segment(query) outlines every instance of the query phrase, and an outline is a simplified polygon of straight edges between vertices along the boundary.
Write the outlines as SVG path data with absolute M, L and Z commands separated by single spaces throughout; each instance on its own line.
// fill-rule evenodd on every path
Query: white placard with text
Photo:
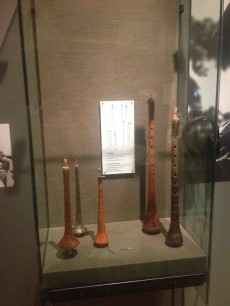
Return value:
M 102 157 L 102 171 L 103 175 L 117 174 L 134 173 L 135 171 L 135 162 L 134 139 L 134 100 L 123 100 L 121 101 L 101 101 L 100 104 L 101 128 L 101 135 Z

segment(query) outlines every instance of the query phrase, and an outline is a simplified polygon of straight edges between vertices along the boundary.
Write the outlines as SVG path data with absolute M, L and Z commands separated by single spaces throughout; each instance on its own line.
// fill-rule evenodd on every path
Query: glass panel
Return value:
M 210 242 L 212 202 L 213 190 L 213 175 L 214 163 L 216 155 L 216 145 L 217 127 L 216 123 L 217 113 L 217 108 L 219 61 L 219 32 L 220 28 L 219 24 L 220 16 L 221 1 L 203 1 L 191 0 L 191 11 L 190 24 L 188 24 L 188 19 L 181 18 L 181 32 L 185 25 L 185 29 L 189 25 L 189 32 L 185 32 L 187 36 L 180 35 L 182 51 L 185 56 L 184 63 L 189 63 L 188 70 L 183 73 L 179 79 L 179 88 L 184 92 L 181 86 L 184 82 L 183 78 L 188 79 L 187 86 L 186 107 L 184 114 L 182 130 L 182 144 L 183 166 L 182 173 L 184 182 L 183 193 L 181 196 L 181 203 L 184 213 L 181 220 L 186 229 L 206 254 L 209 254 Z M 200 289 L 201 298 L 205 301 L 207 293 L 206 286 Z M 183 94 L 179 91 L 179 104 L 185 106 Z M 186 8 L 190 1 L 182 1 Z M 189 43 L 184 45 L 186 39 Z M 189 290 L 187 294 L 192 293 Z
M 86 285 L 206 272 L 209 241 L 215 130 L 217 73 L 219 3 L 211 8 L 217 15 L 211 19 L 196 16 L 198 2 L 185 1 L 183 11 L 181 5 L 180 20 L 179 80 L 178 103 L 176 98 L 177 76 L 175 69 L 175 58 L 178 51 L 178 2 L 166 1 L 71 1 L 35 1 L 33 9 L 34 15 L 30 27 L 24 27 L 27 62 L 27 69 L 31 75 L 28 79 L 31 97 L 31 111 L 39 219 L 40 228 L 49 228 L 43 271 L 45 286 L 51 288 L 80 284 Z M 101 166 L 101 139 L 99 101 L 130 101 L 134 101 L 135 141 L 135 173 L 114 175 L 103 178 L 103 195 L 98 170 Z M 168 248 L 165 241 L 170 222 L 171 204 L 172 119 L 175 105 L 179 108 L 181 142 L 182 146 L 179 161 L 181 170 L 180 189 L 182 232 L 184 243 L 181 248 Z M 142 225 L 146 215 L 147 201 L 155 191 L 157 208 L 161 223 L 161 232 L 157 235 L 145 235 Z M 75 251 L 62 252 L 63 233 L 72 236 L 71 227 L 78 224 L 80 215 L 80 225 L 87 227 L 87 234 L 76 238 L 80 243 Z M 104 216 L 109 245 L 104 248 L 95 248 L 94 240 L 97 233 L 99 216 Z M 24 25 L 28 23 L 28 12 L 31 8 L 30 1 L 22 1 Z M 151 96 L 155 100 L 154 121 L 150 114 L 149 101 Z M 108 133 L 111 145 L 117 131 L 112 125 Z M 103 198 L 104 207 L 98 206 Z M 33 53 L 34 45 L 37 52 Z M 76 245 L 76 240 L 70 240 Z
M 221 62 L 221 78 L 220 87 L 219 110 L 219 115 L 218 120 L 220 132 L 220 152 L 217 160 L 216 167 L 216 174 L 215 172 L 216 181 L 221 182 L 230 180 L 229 175 L 229 156 L 228 158 L 229 152 L 229 130 L 230 132 L 229 123 L 230 116 L 229 107 L 229 99 L 228 101 L 229 96 L 228 92 L 229 90 L 229 75 L 230 77 L 229 68 L 229 31 L 228 27 L 230 15 L 230 0 L 225 0 L 223 6 L 224 4 L 223 23 L 223 36 Z
M 34 170 L 36 193 L 37 215 L 38 219 L 40 247 L 41 264 L 43 267 L 48 234 L 49 222 L 47 200 L 46 170 L 45 155 L 45 151 L 43 142 L 44 134 L 43 136 L 42 114 L 41 99 L 40 84 L 38 60 L 35 22 L 33 9 L 31 10 L 32 14 L 28 19 L 27 10 L 31 5 L 30 1 L 25 1 L 21 7 L 22 18 L 27 20 L 25 25 L 23 21 L 23 35 L 25 47 L 24 50 L 25 52 L 27 80 L 28 84 L 28 92 L 30 115 L 30 119 L 32 137 L 32 141 L 34 165 Z
M 189 59 L 190 64 L 189 71 L 188 102 L 188 118 L 182 132 L 183 146 L 185 157 L 184 178 L 187 183 L 185 187 L 187 190 L 184 203 L 187 214 L 186 223 L 186 227 L 190 232 L 200 246 L 207 252 L 209 247 L 209 234 L 211 203 L 212 194 L 213 162 L 215 155 L 216 112 L 218 76 L 219 44 L 219 21 L 220 3 L 216 1 L 201 2 L 193 0 L 191 8 L 190 49 Z M 192 217 L 189 221 L 188 211 L 190 211 Z M 197 223 L 197 218 L 201 221 Z

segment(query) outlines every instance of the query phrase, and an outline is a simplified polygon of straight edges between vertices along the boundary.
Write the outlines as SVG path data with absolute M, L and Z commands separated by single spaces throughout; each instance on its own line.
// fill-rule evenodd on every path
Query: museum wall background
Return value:
M 161 217 L 169 215 L 170 183 L 170 133 L 172 109 L 176 102 L 176 74 L 174 70 L 174 55 L 177 49 L 178 1 L 93 1 L 35 1 L 37 38 L 41 92 L 42 119 L 44 131 L 44 143 L 46 162 L 49 217 L 51 227 L 63 225 L 63 195 L 62 168 L 63 158 L 68 158 L 71 169 L 71 184 L 72 200 L 75 195 L 73 166 L 77 156 L 80 166 L 80 174 L 82 213 L 84 223 L 95 223 L 97 219 L 97 173 L 101 162 L 99 101 L 104 100 L 116 100 L 133 99 L 135 103 L 135 143 L 136 172 L 134 177 L 125 176 L 121 178 L 106 180 L 104 186 L 105 209 L 107 222 L 139 219 L 143 216 L 145 209 L 147 139 L 148 135 L 148 116 L 147 101 L 151 93 L 156 99 L 156 178 L 159 213 Z M 37 110 L 35 107 L 32 111 L 32 118 Z M 73 209 L 73 221 L 76 214 Z M 161 192 L 163 187 L 166 192 Z

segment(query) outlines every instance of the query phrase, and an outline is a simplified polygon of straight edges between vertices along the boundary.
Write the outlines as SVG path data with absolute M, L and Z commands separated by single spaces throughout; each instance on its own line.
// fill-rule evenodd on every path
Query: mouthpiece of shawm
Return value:
M 157 96 L 155 92 L 152 93 L 151 91 L 149 95 L 150 98 L 148 99 L 151 99 L 155 101 L 157 98 Z
M 177 110 L 179 109 L 176 107 L 174 109 L 174 113 L 172 119 L 174 121 L 179 121 L 178 112 Z
M 106 178 L 105 177 L 102 173 L 101 168 L 98 168 L 98 174 L 97 178 L 100 179 Z
M 64 162 L 63 169 L 69 169 L 69 167 L 67 163 L 67 159 L 64 159 Z
M 155 101 L 152 95 L 153 94 L 150 94 L 150 98 L 148 99 L 148 103 L 151 104 L 155 104 Z

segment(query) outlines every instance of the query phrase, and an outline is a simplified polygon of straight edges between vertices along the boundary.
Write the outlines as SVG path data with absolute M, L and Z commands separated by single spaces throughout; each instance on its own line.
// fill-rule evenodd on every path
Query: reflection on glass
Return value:
M 192 0 L 191 5 L 190 28 L 188 40 L 189 40 L 189 51 L 182 46 L 182 52 L 187 63 L 188 70 L 183 72 L 187 75 L 187 108 L 184 114 L 184 124 L 182 130 L 182 154 L 183 158 L 182 173 L 184 184 L 182 202 L 183 208 L 185 213 L 182 219 L 183 224 L 192 237 L 205 252 L 209 255 L 212 202 L 213 186 L 213 170 L 215 162 L 216 152 L 216 137 L 217 133 L 216 116 L 216 102 L 218 86 L 219 44 L 219 27 L 221 1 L 204 1 Z M 204 286 L 199 293 L 195 294 L 194 299 L 197 300 L 199 294 L 204 301 L 207 295 L 206 287 Z M 179 100 L 183 94 L 179 94 Z
M 229 171 L 230 163 L 230 118 L 229 95 L 230 73 L 230 37 L 230 1 L 224 1 L 223 26 L 223 39 L 222 44 L 221 67 L 221 78 L 220 87 L 219 108 L 218 125 L 219 123 L 220 148 L 219 153 L 216 164 L 216 171 L 215 175 L 217 181 L 230 181 L 230 175 Z

